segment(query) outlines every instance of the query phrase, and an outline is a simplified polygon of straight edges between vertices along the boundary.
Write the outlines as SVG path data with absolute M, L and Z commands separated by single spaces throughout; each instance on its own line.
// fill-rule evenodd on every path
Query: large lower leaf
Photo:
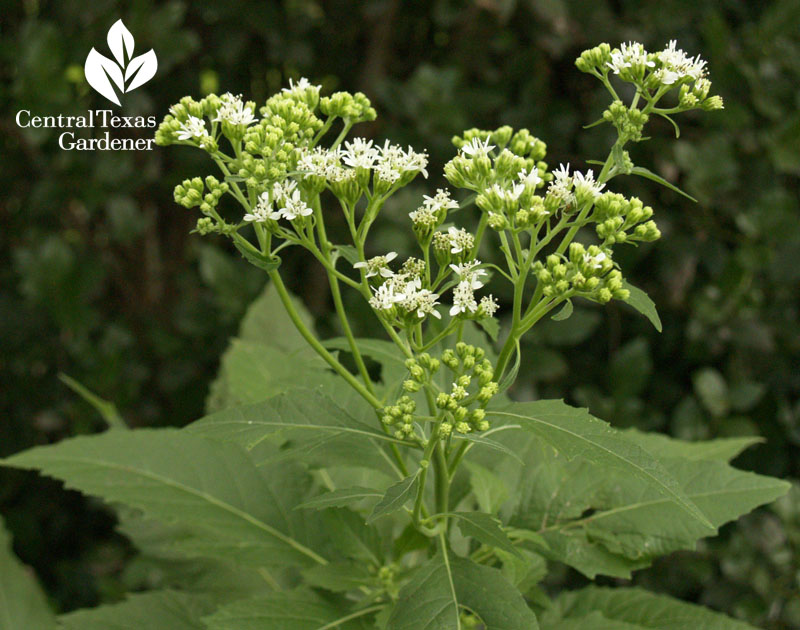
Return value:
M 92 609 L 78 611 L 64 615 L 59 618 L 59 627 L 65 630 L 140 630 L 144 628 L 153 628 L 175 630 L 205 630 L 206 627 L 201 620 L 202 616 L 211 612 L 213 607 L 206 598 L 197 597 L 174 591 L 161 591 L 157 592 L 130 595 L 126 601 L 117 604 L 102 606 Z
M 5 630 L 50 630 L 56 627 L 55 618 L 49 608 L 44 595 L 30 572 L 17 560 L 11 549 L 11 539 L 0 520 L 0 629 Z
M 565 593 L 558 597 L 553 608 L 542 616 L 542 628 L 549 630 L 561 630 L 563 621 L 582 620 L 586 625 L 568 626 L 589 630 L 604 628 L 611 630 L 642 630 L 646 629 L 671 630 L 755 630 L 752 626 L 697 605 L 685 603 L 667 596 L 654 594 L 638 588 L 607 588 L 590 587 L 577 591 Z M 610 622 L 619 622 L 628 625 L 609 625 Z
M 4 460 L 4 465 L 36 469 L 61 480 L 69 487 L 138 509 L 156 520 L 190 526 L 192 535 L 181 542 L 182 548 L 198 556 L 238 552 L 266 565 L 325 563 L 324 559 L 299 540 L 313 524 L 290 509 L 305 489 L 303 472 L 292 466 L 274 467 L 267 471 L 259 470 L 245 451 L 237 444 L 214 441 L 177 430 L 113 431 L 98 435 L 69 439 L 52 446 L 34 448 Z
M 387 630 L 461 630 L 460 614 L 462 610 L 468 610 L 480 618 L 486 630 L 535 630 L 539 627 L 535 616 L 517 589 L 509 583 L 499 570 L 476 564 L 471 561 L 440 550 L 431 560 L 416 571 L 400 593 L 400 597 L 388 621 Z
M 287 459 L 298 459 L 325 467 L 335 465 L 366 466 L 392 474 L 397 473 L 393 463 L 385 450 L 385 446 L 399 441 L 376 428 L 378 421 L 373 414 L 374 424 L 369 424 L 343 408 L 322 391 L 299 388 L 257 403 L 230 408 L 207 416 L 188 426 L 186 431 L 220 440 L 233 442 L 252 452 L 256 464 L 275 464 L 280 457 Z M 263 454 L 258 447 L 264 440 L 288 446 L 279 454 L 270 448 Z M 347 386 L 340 382 L 339 388 Z
M 507 482 L 511 498 L 501 509 L 503 520 L 512 526 L 539 532 L 549 547 L 532 546 L 542 555 L 568 564 L 590 577 L 601 574 L 630 578 L 631 571 L 648 565 L 657 556 L 683 549 L 693 549 L 698 539 L 708 535 L 708 531 L 673 501 L 651 487 L 647 482 L 617 470 L 608 470 L 580 459 L 569 460 L 538 437 L 505 431 L 497 435 L 526 462 L 522 467 L 513 460 L 501 461 L 494 471 Z M 685 452 L 693 459 L 661 458 L 661 465 L 677 481 L 685 495 L 697 505 L 715 528 L 785 493 L 788 486 L 782 481 L 737 470 L 716 458 L 736 452 L 743 445 L 717 441 L 690 444 L 664 437 L 655 441 L 665 453 Z
M 714 528 L 699 508 L 687 497 L 678 483 L 656 458 L 632 441 L 613 429 L 606 423 L 590 415 L 586 409 L 574 408 L 559 400 L 545 400 L 527 403 L 514 403 L 500 411 L 491 411 L 491 415 L 499 416 L 521 425 L 523 429 L 530 431 L 549 443 L 569 459 L 580 458 L 608 469 L 618 470 L 642 481 L 661 495 L 673 501 L 683 509 L 686 515 L 712 534 Z

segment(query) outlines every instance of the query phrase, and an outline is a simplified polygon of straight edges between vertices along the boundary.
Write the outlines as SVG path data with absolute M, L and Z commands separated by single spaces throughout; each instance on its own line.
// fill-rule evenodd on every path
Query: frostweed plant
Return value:
M 175 188 L 176 203 L 199 211 L 196 232 L 228 237 L 247 261 L 266 272 L 271 282 L 265 295 L 252 307 L 212 389 L 211 414 L 181 430 L 112 431 L 26 452 L 6 460 L 7 465 L 37 469 L 122 507 L 121 528 L 161 571 L 152 591 L 115 606 L 63 617 L 66 628 L 138 615 L 159 627 L 227 629 L 438 629 L 747 628 L 744 624 L 696 606 L 633 588 L 597 588 L 555 593 L 540 586 L 551 563 L 563 563 L 591 578 L 601 575 L 625 578 L 663 554 L 690 548 L 723 524 L 787 491 L 784 482 L 735 470 L 726 462 L 756 440 L 736 437 L 693 444 L 632 430 L 620 431 L 559 399 L 515 403 L 505 395 L 522 361 L 520 338 L 543 318 L 568 319 L 574 299 L 626 302 L 660 326 L 653 302 L 627 282 L 615 259 L 618 248 L 657 240 L 661 236 L 651 206 L 613 191 L 612 179 L 631 174 L 675 187 L 632 160 L 625 146 L 645 140 L 644 127 L 653 116 L 668 118 L 688 110 L 720 110 L 723 101 L 711 92 L 705 61 L 682 52 L 674 41 L 655 54 L 636 43 L 598 46 L 582 53 L 575 65 L 600 80 L 612 99 L 596 124 L 611 123 L 618 135 L 606 158 L 586 169 L 546 163 L 546 144 L 525 129 L 468 130 L 453 139 L 456 154 L 443 168 L 449 188 L 439 188 L 405 211 L 418 249 L 408 258 L 371 248 L 370 231 L 390 198 L 413 181 L 429 176 L 426 151 L 350 135 L 355 124 L 377 117 L 365 95 L 340 92 L 327 96 L 306 78 L 291 83 L 260 107 L 231 94 L 183 99 L 171 108 L 156 134 L 158 145 L 189 145 L 206 153 L 219 172 L 186 180 Z M 292 245 L 303 249 L 324 269 L 343 337 L 321 340 L 282 280 L 280 253 Z M 341 293 L 351 289 L 369 305 L 387 338 L 359 339 L 351 327 Z M 501 307 L 490 289 L 508 282 L 514 299 Z M 339 213 L 348 242 L 331 241 L 333 214 Z

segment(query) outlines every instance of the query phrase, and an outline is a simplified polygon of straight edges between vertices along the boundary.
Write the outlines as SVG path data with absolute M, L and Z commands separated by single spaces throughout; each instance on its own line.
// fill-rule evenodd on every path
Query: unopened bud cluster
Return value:
M 459 151 L 457 156 L 445 164 L 445 176 L 451 184 L 459 188 L 466 188 L 480 193 L 495 184 L 510 188 L 511 183 L 523 169 L 528 173 L 538 173 L 540 178 L 544 176 L 546 165 L 543 161 L 546 153 L 545 143 L 531 135 L 527 129 L 521 129 L 515 132 L 511 127 L 505 126 L 492 131 L 473 129 L 465 131 L 463 135 L 454 137 L 452 141 Z
M 216 209 L 222 196 L 230 190 L 228 184 L 208 175 L 205 180 L 199 177 L 185 180 L 174 189 L 174 198 L 177 203 L 187 208 L 198 207 L 205 217 L 199 219 L 196 230 L 201 234 L 205 234 L 222 231 L 226 227 L 224 222 L 219 216 Z
M 427 353 L 422 353 L 416 358 L 410 358 L 405 361 L 405 365 L 409 372 L 409 376 L 403 383 L 403 389 L 407 392 L 417 392 L 425 385 L 431 382 L 432 377 L 440 369 L 440 360 L 431 356 Z
M 623 288 L 623 279 L 621 273 L 616 269 L 609 255 L 596 245 L 585 248 L 582 244 L 574 242 L 570 244 L 567 258 L 554 254 L 547 257 L 544 264 L 538 261 L 532 266 L 532 272 L 542 288 L 542 293 L 545 297 L 562 299 L 579 296 L 601 303 L 606 303 L 613 299 L 626 300 L 629 296 L 629 291 Z
M 464 434 L 476 431 L 487 431 L 490 425 L 486 417 L 485 407 L 498 391 L 498 385 L 494 380 L 494 369 L 490 361 L 485 356 L 484 350 L 460 341 L 453 350 L 448 349 L 443 352 L 440 360 L 452 373 L 455 379 L 449 392 L 439 392 L 435 401 L 437 407 L 445 416 L 439 428 L 439 436 L 445 438 L 454 431 Z
M 601 241 L 604 248 L 615 244 L 636 241 L 648 242 L 657 240 L 661 235 L 656 223 L 652 220 L 653 210 L 650 206 L 645 206 L 640 199 L 635 197 L 628 199 L 618 193 L 606 192 L 596 200 L 593 218 L 596 222 L 596 232 Z

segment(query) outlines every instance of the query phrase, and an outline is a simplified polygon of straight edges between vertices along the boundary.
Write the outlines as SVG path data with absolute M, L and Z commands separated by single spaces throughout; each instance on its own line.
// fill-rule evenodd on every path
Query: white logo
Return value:
M 116 61 L 109 59 L 92 48 L 86 59 L 84 70 L 87 82 L 100 94 L 117 105 L 121 105 L 114 86 L 122 93 L 130 92 L 147 82 L 155 75 L 157 68 L 157 59 L 153 49 L 134 58 L 134 38 L 120 19 L 112 25 L 107 34 L 107 43 Z

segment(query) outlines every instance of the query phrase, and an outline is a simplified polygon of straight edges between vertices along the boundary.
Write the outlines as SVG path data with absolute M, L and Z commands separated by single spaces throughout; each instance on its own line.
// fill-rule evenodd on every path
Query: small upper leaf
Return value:
M 416 474 L 411 475 L 389 487 L 382 498 L 375 506 L 367 521 L 368 524 L 380 517 L 394 512 L 401 509 L 407 501 L 414 497 L 419 486 L 419 470 Z
M 654 303 L 645 292 L 623 280 L 623 288 L 629 291 L 629 297 L 624 301 L 649 319 L 658 332 L 662 332 L 662 324 Z

